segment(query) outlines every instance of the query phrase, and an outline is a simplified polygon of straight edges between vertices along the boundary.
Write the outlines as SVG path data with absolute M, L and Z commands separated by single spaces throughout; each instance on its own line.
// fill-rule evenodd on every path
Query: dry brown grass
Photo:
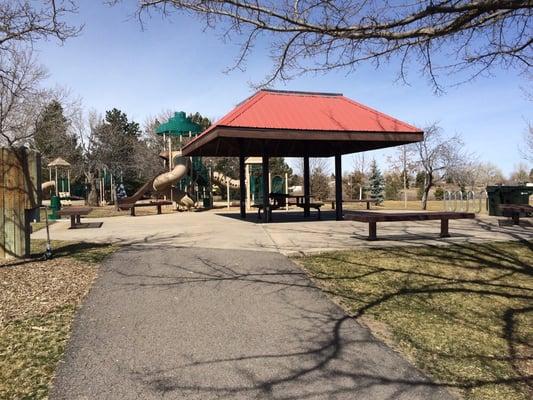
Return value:
M 457 244 L 449 246 L 417 246 L 363 249 L 355 251 L 329 253 L 297 259 L 315 281 L 355 318 L 367 324 L 374 333 L 402 353 L 441 384 L 469 399 L 502 399 L 525 400 L 533 397 L 533 245 L 530 241 L 480 244 Z

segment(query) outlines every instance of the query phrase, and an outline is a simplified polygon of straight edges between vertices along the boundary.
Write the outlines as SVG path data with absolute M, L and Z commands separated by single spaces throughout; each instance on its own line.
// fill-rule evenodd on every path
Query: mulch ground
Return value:
M 69 258 L 61 258 L 45 261 L 31 261 L 27 262 L 13 261 L 0 261 L 0 327 L 11 321 L 34 316 L 43 315 L 65 304 L 78 304 L 80 300 L 87 292 L 97 272 L 99 266 Z

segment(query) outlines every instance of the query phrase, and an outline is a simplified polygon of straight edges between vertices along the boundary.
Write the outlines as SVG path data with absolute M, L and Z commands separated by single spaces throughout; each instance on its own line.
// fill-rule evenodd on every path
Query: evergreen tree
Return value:
M 139 124 L 133 121 L 129 121 L 127 115 L 123 112 L 115 108 L 106 112 L 105 118 L 95 129 L 96 144 L 95 149 L 95 156 L 98 161 L 100 168 L 105 168 L 109 171 L 116 177 L 122 177 L 129 190 L 137 186 L 147 178 L 140 167 L 142 165 L 139 161 L 139 155 L 141 148 L 144 144 L 141 140 L 141 133 Z
M 58 157 L 62 158 L 69 162 L 72 166 L 72 177 L 74 178 L 81 175 L 82 151 L 81 147 L 76 136 L 70 131 L 71 123 L 64 115 L 64 110 L 60 102 L 54 100 L 47 104 L 35 123 L 33 139 L 35 148 L 41 153 L 44 177 L 47 176 L 46 169 L 46 165 Z
M 385 198 L 388 200 L 399 200 L 400 194 L 402 190 L 403 186 L 403 177 L 399 174 L 395 172 L 389 172 L 385 174 L 384 178 L 385 192 Z
M 206 130 L 211 124 L 211 120 L 208 118 L 203 116 L 198 112 L 193 113 L 195 114 L 189 114 L 188 117 L 191 121 L 199 125 L 203 129 L 201 130 Z
M 289 178 L 291 177 L 293 172 L 289 165 L 286 163 L 284 158 L 282 157 L 272 157 L 270 158 L 269 159 L 269 170 L 272 176 L 278 175 L 282 177 L 284 180 L 285 176 L 285 173 L 287 173 Z
M 369 186 L 370 190 L 370 198 L 373 200 L 377 200 L 378 204 L 382 203 L 384 199 L 384 179 L 382 174 L 377 165 L 376 161 L 374 159 L 370 166 Z

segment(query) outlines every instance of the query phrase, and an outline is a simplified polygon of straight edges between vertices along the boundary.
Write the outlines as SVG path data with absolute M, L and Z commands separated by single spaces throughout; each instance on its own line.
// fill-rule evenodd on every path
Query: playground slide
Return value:
M 41 188 L 44 192 L 44 190 L 48 190 L 55 186 L 55 181 L 51 180 L 49 181 L 47 181 L 43 183 L 42 182 Z
M 178 151 L 172 152 L 174 168 L 170 171 L 159 175 L 144 184 L 136 193 L 131 196 L 121 199 L 119 203 L 126 204 L 131 204 L 141 199 L 146 192 L 153 190 L 159 192 L 169 192 L 172 185 L 184 177 L 187 173 L 189 165 L 189 158 L 181 156 L 181 152 Z M 194 206 L 194 201 L 184 192 L 178 191 L 180 192 L 173 191 L 176 196 L 174 199 L 178 204 L 189 209 Z
M 240 183 L 239 180 L 233 179 L 227 177 L 223 174 L 219 172 L 215 171 L 213 173 L 213 178 L 217 183 L 221 185 L 226 186 L 228 181 L 230 188 L 236 189 L 240 187 Z
M 172 165 L 175 167 L 170 171 L 162 174 L 156 177 L 153 181 L 153 189 L 156 191 L 162 191 L 175 183 L 184 177 L 187 173 L 189 165 L 189 161 L 188 157 L 182 157 L 180 151 L 172 152 Z

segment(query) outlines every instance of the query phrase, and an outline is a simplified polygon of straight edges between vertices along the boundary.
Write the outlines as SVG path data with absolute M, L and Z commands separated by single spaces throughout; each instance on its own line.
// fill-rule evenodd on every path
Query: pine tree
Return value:
M 373 160 L 370 167 L 369 188 L 370 186 L 370 198 L 373 200 L 377 200 L 378 204 L 381 204 L 384 200 L 384 179 L 382 174 L 377 165 L 376 161 Z

